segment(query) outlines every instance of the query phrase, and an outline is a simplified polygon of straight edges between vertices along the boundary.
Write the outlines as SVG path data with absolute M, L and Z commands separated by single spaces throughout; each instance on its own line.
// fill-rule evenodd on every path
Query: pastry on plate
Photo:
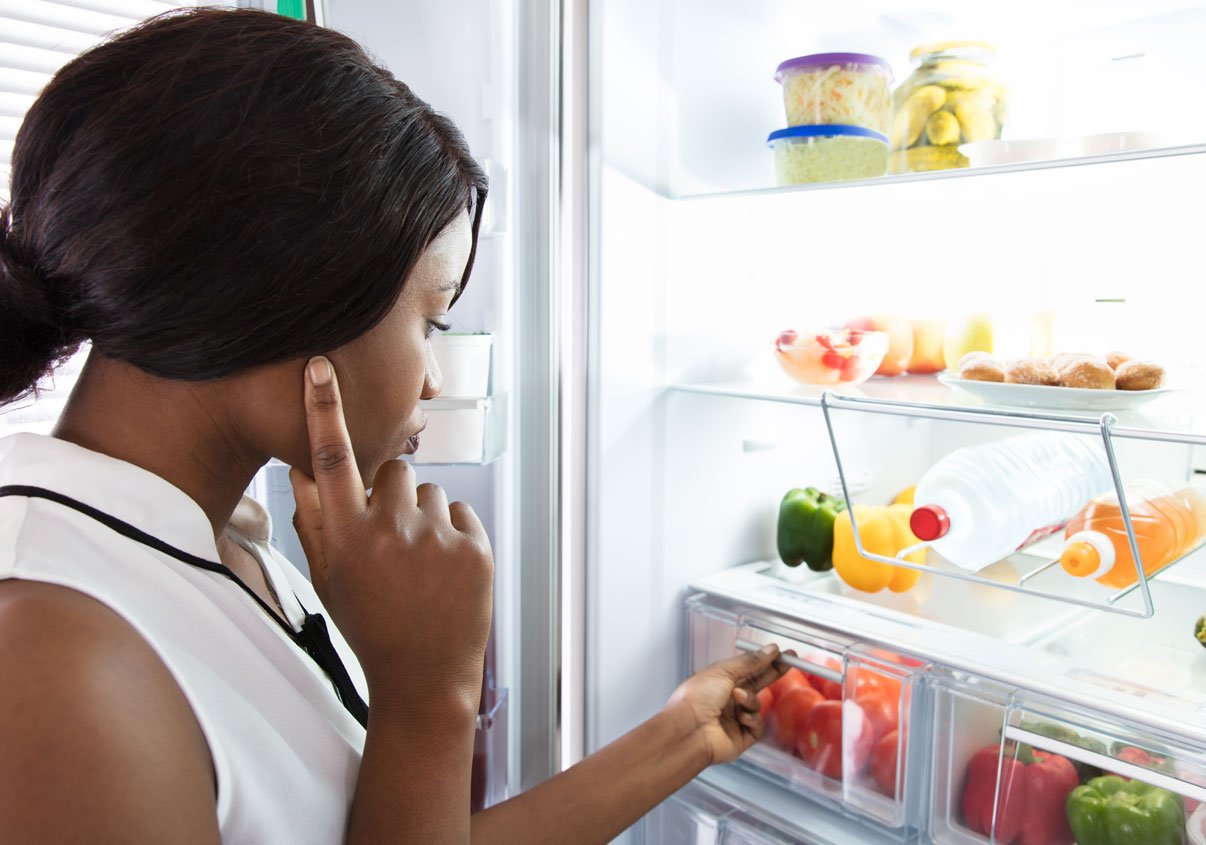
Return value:
M 1127 353 L 1117 351 L 1113 351 L 1106 354 L 1106 360 L 1110 367 L 1116 371 L 1123 364 L 1134 359 Z
M 1058 386 L 1060 382 L 1060 376 L 1056 370 L 1046 359 L 1038 358 L 1023 358 L 1011 362 L 1005 367 L 1004 376 L 1005 383 L 1051 386 Z
M 963 357 L 960 362 L 960 378 L 978 381 L 997 382 L 1005 382 L 1005 369 L 1001 362 L 987 353 L 973 352 Z
M 1091 356 L 1086 356 L 1078 359 L 1069 360 L 1059 371 L 1060 386 L 1072 388 L 1111 390 L 1115 389 L 1115 376 L 1114 372 L 1105 361 Z
M 1146 390 L 1157 389 L 1163 385 L 1165 377 L 1165 370 L 1159 365 L 1151 362 L 1131 360 L 1121 364 L 1115 372 L 1115 383 L 1118 390 Z

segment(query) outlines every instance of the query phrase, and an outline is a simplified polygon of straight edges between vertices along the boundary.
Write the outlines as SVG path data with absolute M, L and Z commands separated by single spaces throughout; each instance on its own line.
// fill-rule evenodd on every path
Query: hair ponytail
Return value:
M 22 398 L 33 392 L 39 380 L 61 361 L 72 356 L 84 338 L 68 325 L 67 315 L 55 306 L 53 294 L 46 281 L 13 243 L 7 206 L 0 206 L 0 405 Z

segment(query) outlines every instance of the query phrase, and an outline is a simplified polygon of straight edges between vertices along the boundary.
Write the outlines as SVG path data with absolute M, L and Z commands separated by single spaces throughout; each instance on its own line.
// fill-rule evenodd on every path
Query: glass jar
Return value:
M 999 139 L 1005 119 L 1006 93 L 1003 85 L 994 77 L 990 66 L 996 50 L 985 42 L 947 42 L 918 46 L 909 55 L 915 69 L 893 93 L 894 113 L 890 135 L 892 150 L 889 167 L 891 173 L 926 171 L 966 167 L 969 161 L 958 149 L 960 144 Z

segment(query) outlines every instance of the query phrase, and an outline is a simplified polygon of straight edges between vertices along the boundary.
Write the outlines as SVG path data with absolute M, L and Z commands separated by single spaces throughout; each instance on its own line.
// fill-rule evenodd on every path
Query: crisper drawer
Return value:
M 951 675 L 934 679 L 934 757 L 931 832 L 933 842 L 956 845 L 1074 845 L 1205 845 L 1206 799 L 1206 749 L 1192 741 L 1164 735 L 1027 692 L 1009 691 L 970 678 Z
M 907 824 L 906 799 L 919 775 L 906 752 L 910 728 L 917 710 L 919 680 L 927 667 L 923 662 L 764 611 L 738 608 L 700 594 L 688 600 L 690 671 L 696 671 L 714 662 L 773 642 L 790 654 L 783 659 L 792 666 L 786 675 L 760 694 L 767 730 L 762 740 L 735 763 L 797 793 L 839 805 L 893 829 Z

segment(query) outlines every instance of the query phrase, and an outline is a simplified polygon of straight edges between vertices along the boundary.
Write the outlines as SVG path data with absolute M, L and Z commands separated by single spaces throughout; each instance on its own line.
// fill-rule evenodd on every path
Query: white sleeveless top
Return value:
M 18 578 L 66 586 L 101 601 L 132 625 L 160 657 L 187 698 L 208 743 L 217 780 L 217 816 L 223 843 L 343 843 L 365 739 L 365 731 L 339 700 L 330 679 L 240 587 L 222 574 L 194 567 L 119 534 L 83 513 L 43 498 L 0 497 L 0 578 Z M 45 435 L 19 433 L 0 439 L 0 485 L 29 485 L 49 489 L 109 514 L 181 550 L 218 563 L 211 523 L 199 506 L 181 490 L 142 468 Z M 263 507 L 245 497 L 233 515 L 228 534 L 258 559 L 294 630 L 300 630 L 305 610 L 328 615 L 306 579 L 269 545 L 270 521 Z M 330 637 L 357 689 L 367 702 L 365 678 L 353 653 L 328 617 Z

